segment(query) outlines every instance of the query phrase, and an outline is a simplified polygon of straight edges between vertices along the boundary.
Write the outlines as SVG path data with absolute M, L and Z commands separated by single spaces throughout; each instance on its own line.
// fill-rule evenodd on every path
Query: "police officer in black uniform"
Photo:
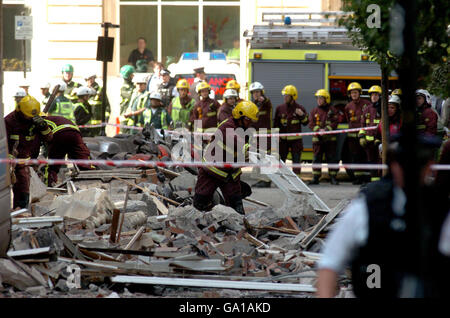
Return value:
M 404 185 L 404 172 L 400 163 L 405 160 L 401 146 L 395 140 L 390 146 L 387 160 L 389 167 L 389 174 L 380 180 L 369 184 L 361 191 L 360 196 L 351 203 L 333 231 L 329 235 L 324 247 L 323 256 L 319 263 L 319 276 L 317 284 L 319 297 L 333 297 L 336 292 L 336 283 L 338 275 L 350 264 L 353 287 L 356 296 L 362 298 L 430 297 L 438 297 L 449 296 L 449 278 L 450 258 L 439 251 L 439 238 L 442 226 L 449 208 L 448 196 L 444 196 L 437 191 L 434 186 L 427 185 L 427 175 L 431 172 L 429 167 L 432 162 L 434 151 L 440 142 L 432 137 L 419 137 L 418 160 L 421 171 L 420 190 L 424 198 L 423 207 L 420 212 L 421 220 L 405 211 L 406 197 L 403 191 Z

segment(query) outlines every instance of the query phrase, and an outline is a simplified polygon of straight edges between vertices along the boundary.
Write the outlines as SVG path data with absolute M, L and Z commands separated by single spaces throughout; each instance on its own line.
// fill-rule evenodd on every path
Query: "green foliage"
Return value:
M 339 24 L 347 28 L 355 46 L 366 51 L 371 55 L 373 60 L 379 63 L 381 67 L 385 66 L 390 70 L 398 68 L 398 59 L 389 53 L 390 27 L 390 12 L 396 2 L 395 0 L 343 0 L 342 11 L 353 12 L 355 14 L 344 17 L 339 20 Z M 446 30 L 450 24 L 450 1 L 446 0 L 418 0 L 418 13 L 415 25 L 418 50 L 418 64 L 419 84 L 426 87 L 425 83 L 433 82 L 432 78 L 433 70 L 435 74 L 440 67 L 444 67 L 448 57 L 450 48 L 449 43 L 449 36 Z M 380 18 L 381 22 L 380 28 L 369 28 L 367 24 L 367 19 L 371 13 L 366 11 L 368 6 L 374 3 L 380 6 L 381 12 Z M 438 80 L 439 86 L 445 85 L 442 80 Z M 447 70 L 446 85 L 448 91 L 448 72 Z

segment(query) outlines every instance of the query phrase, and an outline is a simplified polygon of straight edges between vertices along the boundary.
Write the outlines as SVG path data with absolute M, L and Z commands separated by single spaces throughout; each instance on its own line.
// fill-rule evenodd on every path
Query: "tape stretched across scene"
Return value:
M 361 130 L 372 130 L 377 129 L 377 126 L 367 127 L 355 128 L 339 130 L 324 131 L 314 132 L 292 133 L 278 133 L 256 134 L 253 136 L 258 137 L 269 137 L 273 136 L 282 137 L 307 136 L 312 136 L 334 134 L 340 134 L 345 133 L 358 132 Z M 79 125 L 78 128 L 97 128 L 101 127 L 110 126 L 134 130 L 143 130 L 143 127 L 122 125 L 121 124 L 105 123 L 100 124 L 92 125 Z M 165 130 L 169 134 L 186 135 L 191 134 L 198 135 L 213 136 L 215 133 L 208 133 L 196 132 L 192 133 L 187 131 Z
M 162 167 L 166 168 L 177 167 L 213 167 L 226 169 L 233 168 L 253 167 L 266 168 L 281 168 L 283 164 L 250 163 L 244 162 L 240 163 L 232 162 L 204 162 L 160 161 L 125 160 L 90 160 L 76 159 L 72 160 L 58 159 L 11 159 L 1 158 L 0 163 L 12 164 L 35 165 L 61 165 L 74 164 L 84 166 L 101 166 L 124 167 L 146 167 L 150 168 L 155 167 Z M 284 165 L 290 168 L 321 168 L 326 167 L 330 169 L 338 169 L 342 168 L 354 170 L 376 170 L 387 169 L 387 165 L 381 164 L 334 164 L 330 163 L 314 164 L 290 164 L 288 163 Z M 450 170 L 450 165 L 433 165 L 430 167 L 434 170 Z

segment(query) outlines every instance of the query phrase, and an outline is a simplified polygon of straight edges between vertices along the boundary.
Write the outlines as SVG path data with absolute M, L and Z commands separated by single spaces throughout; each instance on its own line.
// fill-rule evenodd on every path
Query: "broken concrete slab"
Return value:
M 111 221 L 111 213 L 115 207 L 108 197 L 107 191 L 96 188 L 92 188 L 78 191 L 72 195 L 63 195 L 56 198 L 49 208 L 55 210 L 55 215 L 62 216 L 72 219 L 84 221 L 86 228 L 93 229 L 103 224 Z
M 42 286 L 37 286 L 35 287 L 29 287 L 24 291 L 27 293 L 28 293 L 32 295 L 43 297 L 47 295 L 49 291 L 44 287 Z
M 43 281 L 45 284 L 45 280 L 39 272 L 35 269 L 26 265 L 21 263 L 20 267 L 16 266 L 11 260 L 5 259 L 0 259 L 0 274 L 2 282 L 10 285 L 18 289 L 23 291 L 30 287 L 39 286 Z M 37 280 L 29 276 L 26 271 L 32 273 L 33 277 L 38 277 Z M 22 268 L 26 269 L 25 272 Z
M 184 171 L 177 177 L 171 180 L 170 182 L 174 188 L 175 187 L 178 190 L 183 190 L 194 189 L 196 183 L 197 177 L 186 171 Z
M 133 212 L 125 213 L 124 216 L 123 231 L 130 231 L 137 228 L 138 227 L 144 225 L 147 221 L 147 217 L 145 213 L 141 211 L 136 211 L 138 212 Z
M 47 187 L 41 180 L 33 168 L 29 167 L 30 173 L 30 188 L 29 186 L 30 194 L 30 202 L 35 202 L 39 200 L 44 197 L 47 193 Z

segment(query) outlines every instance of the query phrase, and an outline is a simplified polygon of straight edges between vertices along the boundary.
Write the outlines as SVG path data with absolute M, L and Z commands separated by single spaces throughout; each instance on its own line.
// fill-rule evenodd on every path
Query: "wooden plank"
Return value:
M 153 196 L 151 196 L 151 197 L 153 201 L 157 207 L 158 211 L 163 215 L 167 215 L 168 213 L 168 208 L 157 198 Z
M 115 243 L 117 239 L 117 230 L 119 225 L 120 211 L 121 210 L 115 209 L 113 211 L 113 215 L 112 219 L 110 236 L 109 240 L 111 243 Z
M 137 232 L 126 246 L 124 249 L 127 250 L 131 249 L 132 247 L 141 236 L 144 232 L 146 228 L 145 226 L 141 226 Z M 122 258 L 123 254 L 120 254 L 116 259 L 120 261 Z
M 300 246 L 303 248 L 307 248 L 308 246 L 319 233 L 335 219 L 340 212 L 342 212 L 349 202 L 349 200 L 345 199 L 346 200 L 341 200 L 332 210 L 331 212 L 324 216 L 308 235 L 301 241 Z
M 294 230 L 296 230 L 300 232 L 301 231 L 298 226 L 290 216 L 287 216 L 286 218 L 287 220 Z

